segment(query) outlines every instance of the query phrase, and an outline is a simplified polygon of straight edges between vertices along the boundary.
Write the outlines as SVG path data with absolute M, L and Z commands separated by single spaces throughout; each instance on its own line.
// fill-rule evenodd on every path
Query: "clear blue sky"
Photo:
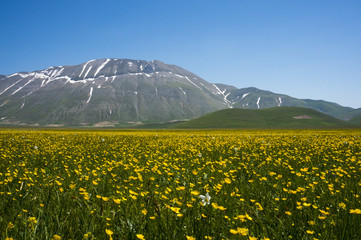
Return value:
M 0 0 L 0 74 L 7 75 L 15 72 L 37 70 L 52 66 L 78 64 L 95 58 L 125 58 L 151 60 L 157 59 L 169 64 L 175 64 L 193 72 L 208 81 L 214 83 L 220 82 L 242 88 L 251 86 L 300 98 L 321 99 L 338 103 L 345 106 L 361 107 L 361 0 L 334 0 L 226 0 L 222 1 L 204 0 L 138 0 L 104 0 L 100 1 L 82 0 Z

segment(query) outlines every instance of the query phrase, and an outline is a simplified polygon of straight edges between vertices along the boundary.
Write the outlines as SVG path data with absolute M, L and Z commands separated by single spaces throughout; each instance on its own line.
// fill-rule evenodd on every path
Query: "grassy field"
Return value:
M 0 130 L 0 239 L 206 239 L 361 239 L 361 130 L 303 131 L 120 131 L 54 131 Z

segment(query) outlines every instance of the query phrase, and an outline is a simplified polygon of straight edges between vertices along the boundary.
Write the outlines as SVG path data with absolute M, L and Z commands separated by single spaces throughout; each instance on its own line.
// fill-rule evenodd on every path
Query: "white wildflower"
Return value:
M 208 192 L 207 192 L 205 196 L 203 195 L 199 195 L 199 198 L 201 198 L 203 206 L 207 206 L 205 205 L 210 204 L 210 200 L 211 198 Z

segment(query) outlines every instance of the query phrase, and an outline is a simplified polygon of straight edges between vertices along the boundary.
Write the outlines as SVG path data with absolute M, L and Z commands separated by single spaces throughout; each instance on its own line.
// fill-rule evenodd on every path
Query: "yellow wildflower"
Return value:
M 231 184 L 231 182 L 232 182 L 230 178 L 225 178 L 224 180 L 227 184 Z
M 106 229 L 105 231 L 108 236 L 109 234 L 109 239 L 112 240 L 113 238 L 112 239 L 113 231 L 109 229 Z
M 353 214 L 361 214 L 361 210 L 359 209 L 350 209 L 350 213 Z
M 346 204 L 342 202 L 338 204 L 339 207 L 343 209 L 346 209 Z
M 200 192 L 196 190 L 195 190 L 191 191 L 192 196 L 193 195 L 197 195 L 196 196 L 200 195 Z
M 9 222 L 7 228 L 9 229 L 14 228 L 14 224 L 11 222 Z
M 136 237 L 139 239 L 145 239 L 144 235 L 140 234 L 136 234 Z
M 61 240 L 61 236 L 60 236 L 56 234 L 54 235 L 53 235 L 51 240 Z
M 240 234 L 244 236 L 248 235 L 248 231 L 250 231 L 246 228 L 237 228 L 237 230 L 231 229 L 230 228 L 230 233 L 235 234 Z
M 264 208 L 260 205 L 262 204 L 256 203 L 255 204 L 256 206 L 259 211 L 262 211 L 263 209 Z

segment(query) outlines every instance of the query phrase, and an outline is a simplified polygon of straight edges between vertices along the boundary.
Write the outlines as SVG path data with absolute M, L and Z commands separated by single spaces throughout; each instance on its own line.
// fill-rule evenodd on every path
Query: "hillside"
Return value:
M 359 127 L 361 127 L 361 115 L 359 115 L 355 117 L 350 120 L 349 123 Z
M 311 109 L 295 107 L 275 107 L 277 108 L 259 109 L 230 109 L 220 110 L 178 125 L 176 128 L 270 128 L 274 129 L 297 128 L 329 128 L 348 127 L 349 124 L 341 120 L 329 116 Z

